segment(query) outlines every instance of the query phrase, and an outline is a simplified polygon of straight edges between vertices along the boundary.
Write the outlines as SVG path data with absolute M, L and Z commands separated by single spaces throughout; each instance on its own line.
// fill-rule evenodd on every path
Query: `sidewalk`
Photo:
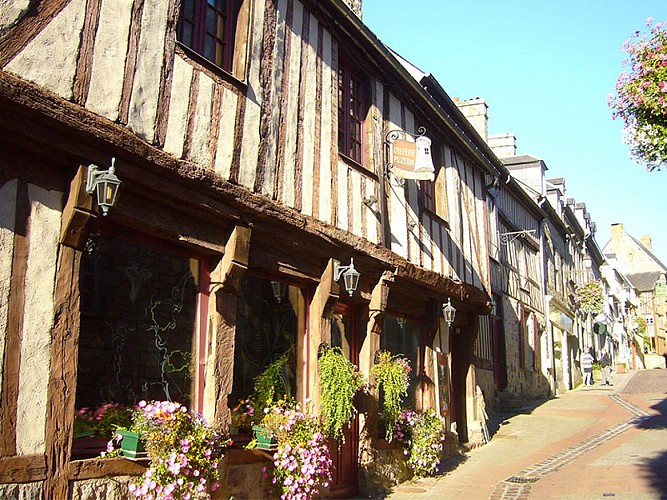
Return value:
M 582 386 L 549 400 L 532 402 L 511 415 L 494 413 L 492 420 L 496 420 L 497 430 L 489 443 L 445 462 L 442 467 L 443 474 L 438 477 L 414 480 L 397 486 L 387 498 L 394 500 L 451 499 L 528 498 L 520 492 L 527 487 L 571 462 L 577 455 L 597 446 L 625 430 L 630 412 L 610 398 L 623 390 L 635 372 L 613 375 L 614 386 L 605 386 L 598 383 L 592 386 Z M 506 497 L 509 488 L 516 493 Z M 577 451 L 580 446 L 583 451 Z

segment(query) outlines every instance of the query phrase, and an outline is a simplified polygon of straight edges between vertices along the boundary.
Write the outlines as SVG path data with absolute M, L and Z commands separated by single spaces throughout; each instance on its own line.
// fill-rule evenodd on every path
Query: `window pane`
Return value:
M 236 340 L 234 358 L 234 379 L 232 393 L 228 403 L 233 406 L 253 393 L 255 378 L 271 364 L 284 354 L 289 354 L 284 380 L 289 397 L 296 397 L 296 346 L 299 327 L 303 328 L 305 317 L 299 317 L 299 311 L 303 305 L 303 296 L 298 288 L 288 286 L 285 295 L 279 300 L 274 296 L 270 281 L 247 274 L 241 285 L 237 301 Z
M 225 69 L 231 70 L 236 21 L 240 7 L 240 2 L 233 2 L 221 0 L 183 0 L 181 15 L 178 28 L 178 37 L 180 41 L 212 62 Z
M 418 324 L 406 319 L 403 325 L 394 317 L 388 315 L 385 317 L 383 334 L 381 336 L 381 349 L 391 352 L 393 355 L 400 354 L 404 356 L 409 360 L 412 371 L 410 375 L 410 385 L 408 391 L 408 396 L 404 402 L 404 406 L 414 408 L 416 399 L 417 379 L 417 375 L 419 372 L 419 347 L 420 329 Z
M 203 54 L 205 58 L 211 61 L 215 62 L 215 58 L 216 50 L 215 40 L 210 36 L 206 36 L 204 50 Z
M 141 399 L 172 400 L 190 406 L 193 366 L 192 357 L 196 315 L 197 291 L 190 259 L 119 239 L 103 236 L 98 241 L 93 255 L 83 255 L 81 267 L 81 319 L 76 407 L 96 407 L 110 401 L 133 406 Z

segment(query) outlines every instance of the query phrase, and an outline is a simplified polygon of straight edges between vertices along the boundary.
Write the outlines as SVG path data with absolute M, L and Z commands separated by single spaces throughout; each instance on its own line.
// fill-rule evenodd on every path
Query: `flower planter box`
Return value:
M 275 437 L 270 430 L 260 426 L 253 426 L 252 430 L 253 429 L 256 441 L 257 441 L 256 446 L 257 449 L 271 451 L 277 449 L 277 442 Z
M 139 434 L 130 431 L 122 430 L 115 431 L 122 436 L 121 445 L 121 452 L 122 456 L 132 459 L 139 459 L 146 458 L 147 454 L 143 440 L 141 440 Z

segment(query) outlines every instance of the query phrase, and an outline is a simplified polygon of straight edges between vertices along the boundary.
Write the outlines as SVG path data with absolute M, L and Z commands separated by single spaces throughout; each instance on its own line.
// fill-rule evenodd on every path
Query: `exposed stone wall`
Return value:
M 238 500 L 251 499 L 263 499 L 270 498 L 270 494 L 271 482 L 269 478 L 265 478 L 263 472 L 264 467 L 271 466 L 268 461 L 263 463 L 231 465 L 226 466 L 221 473 L 221 488 L 212 494 L 213 500 L 220 500 L 229 498 L 233 498 Z
M 42 482 L 33 482 L 29 483 L 0 484 L 0 498 L 4 499 L 29 500 L 44 500 L 42 486 Z
M 381 449 L 372 451 L 373 459 L 367 463 L 360 466 L 359 473 L 359 483 L 360 493 L 372 496 L 388 493 L 393 487 L 402 482 L 409 480 L 413 476 L 407 465 L 402 449 L 391 447 L 393 448 Z
M 523 399 L 536 399 L 547 396 L 549 389 L 549 382 L 540 369 L 534 370 L 532 365 L 521 368 L 519 345 L 520 321 L 517 315 L 519 304 L 515 299 L 509 298 L 504 303 L 503 315 L 504 319 L 505 345 L 505 352 L 507 368 L 507 386 L 504 392 L 515 397 Z M 539 348 L 541 344 L 538 340 L 536 347 L 537 351 L 534 356 L 541 357 Z M 524 338 L 524 347 L 526 351 L 532 349 Z
M 136 477 L 128 476 L 118 476 L 111 478 L 105 478 L 77 481 L 72 483 L 70 489 L 70 496 L 71 500 L 89 500 L 94 499 L 117 500 L 124 500 L 131 497 L 127 486 L 132 482 L 136 481 Z

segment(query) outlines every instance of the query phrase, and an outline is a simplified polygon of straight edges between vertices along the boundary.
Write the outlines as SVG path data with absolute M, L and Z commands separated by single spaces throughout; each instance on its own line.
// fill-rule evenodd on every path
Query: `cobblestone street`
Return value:
M 561 498 L 566 499 L 614 498 L 621 499 L 667 499 L 667 370 L 646 370 L 624 374 L 617 374 L 613 387 L 598 385 L 582 387 L 502 420 L 490 443 L 444 465 L 446 473 L 437 478 L 418 480 L 400 486 L 388 497 L 394 500 L 422 498 L 493 499 Z

